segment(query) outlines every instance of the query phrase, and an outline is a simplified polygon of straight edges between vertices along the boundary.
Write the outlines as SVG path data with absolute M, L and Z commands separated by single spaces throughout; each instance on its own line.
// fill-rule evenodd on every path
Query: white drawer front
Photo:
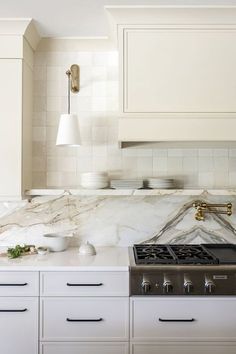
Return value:
M 91 343 L 57 343 L 43 343 L 41 347 L 41 354 L 97 354 L 128 354 L 128 343 L 105 343 L 101 342 Z
M 41 336 L 42 340 L 53 341 L 78 341 L 82 340 L 103 341 L 109 340 L 124 341 L 128 339 L 129 307 L 129 298 L 83 298 L 70 298 L 45 298 L 41 300 Z
M 216 343 L 185 343 L 177 344 L 179 343 L 165 344 L 153 344 L 149 343 L 135 344 L 132 347 L 131 354 L 172 354 L 170 353 L 179 354 L 236 354 L 236 344 L 230 343 Z
M 80 272 L 45 272 L 41 273 L 41 295 L 46 296 L 129 296 L 129 272 Z
M 34 297 L 18 297 L 20 298 L 10 297 L 6 298 L 2 297 L 0 300 L 0 354 L 38 354 L 38 298 Z
M 131 338 L 140 341 L 150 340 L 154 341 L 161 340 L 175 340 L 177 341 L 186 340 L 190 341 L 195 339 L 204 340 L 221 341 L 236 340 L 236 311 L 233 310 L 236 308 L 236 298 L 216 298 L 204 297 L 200 298 L 193 297 L 189 298 L 185 297 L 179 298 L 153 298 L 135 298 L 131 299 L 131 310 L 132 314 L 131 329 Z M 187 322 L 179 322 L 176 320 L 183 320 Z
M 5 271 L 7 272 L 0 272 L 0 296 L 38 296 L 39 294 L 39 272 L 24 272 L 18 271 L 20 272 Z

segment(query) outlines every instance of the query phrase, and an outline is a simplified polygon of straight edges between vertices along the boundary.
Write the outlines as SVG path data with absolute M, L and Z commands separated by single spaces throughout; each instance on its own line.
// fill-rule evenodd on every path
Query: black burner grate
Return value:
M 148 265 L 157 264 L 217 264 L 219 260 L 209 252 L 201 245 L 158 245 L 148 244 L 146 245 L 134 245 L 134 252 L 135 260 L 136 264 L 150 264 Z
M 216 264 L 218 263 L 217 259 L 206 250 L 204 248 L 202 245 L 170 245 L 170 247 L 175 254 L 177 258 L 177 263 L 180 264 Z
M 134 245 L 134 252 L 136 264 L 175 264 L 176 260 L 174 256 L 166 245 Z

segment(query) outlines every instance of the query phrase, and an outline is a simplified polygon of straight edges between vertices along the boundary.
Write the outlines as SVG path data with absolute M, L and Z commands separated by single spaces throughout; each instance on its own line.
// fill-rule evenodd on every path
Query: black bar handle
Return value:
M 102 283 L 92 283 L 94 284 L 88 283 L 67 283 L 67 286 L 76 287 L 80 287 L 80 286 L 82 287 L 87 286 L 91 287 L 96 286 L 94 287 L 98 286 L 102 286 L 104 284 Z
M 0 283 L 0 286 L 24 286 L 28 285 L 28 283 Z
M 26 312 L 27 310 L 27 308 L 23 308 L 25 309 L 0 309 L 1 314 L 2 313 L 6 313 L 7 311 L 7 313 L 20 312 Z
M 103 321 L 103 318 L 91 319 L 73 319 L 67 318 L 66 321 L 71 322 L 99 322 Z
M 162 322 L 194 322 L 195 320 L 194 318 L 188 319 L 165 319 L 159 318 L 159 321 Z

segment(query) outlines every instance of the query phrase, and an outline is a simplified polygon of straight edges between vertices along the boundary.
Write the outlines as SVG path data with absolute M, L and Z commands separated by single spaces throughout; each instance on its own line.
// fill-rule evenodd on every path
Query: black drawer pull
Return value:
M 94 287 L 98 286 L 102 286 L 104 284 L 102 283 L 92 283 L 94 284 L 86 283 L 67 283 L 67 286 L 76 287 L 84 287 L 86 286 L 91 287 L 96 286 Z
M 73 319 L 67 318 L 66 320 L 69 322 L 99 322 L 103 321 L 103 318 L 91 319 Z
M 25 309 L 0 309 L 1 314 L 2 313 L 6 313 L 7 311 L 7 313 L 20 312 L 26 312 L 27 310 L 27 308 L 23 308 Z
M 28 283 L 0 283 L 0 286 L 24 286 L 28 285 Z
M 165 319 L 159 318 L 159 321 L 162 322 L 194 322 L 195 320 L 194 318 L 188 319 Z

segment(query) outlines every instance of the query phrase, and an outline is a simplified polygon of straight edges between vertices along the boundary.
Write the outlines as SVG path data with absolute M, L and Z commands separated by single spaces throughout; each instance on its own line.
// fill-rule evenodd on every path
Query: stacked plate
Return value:
M 83 188 L 90 189 L 99 189 L 106 188 L 108 185 L 108 177 L 107 173 L 103 172 L 92 172 L 88 173 L 85 173 L 81 174 L 81 185 Z
M 118 180 L 118 179 L 116 180 L 111 180 L 110 183 L 111 188 L 118 189 L 138 189 L 143 187 L 143 180 L 133 179 L 122 179 Z
M 163 178 L 158 178 L 152 177 L 154 178 L 148 178 L 147 181 L 147 186 L 148 188 L 161 189 L 169 189 L 174 188 L 174 181 L 173 179 Z

